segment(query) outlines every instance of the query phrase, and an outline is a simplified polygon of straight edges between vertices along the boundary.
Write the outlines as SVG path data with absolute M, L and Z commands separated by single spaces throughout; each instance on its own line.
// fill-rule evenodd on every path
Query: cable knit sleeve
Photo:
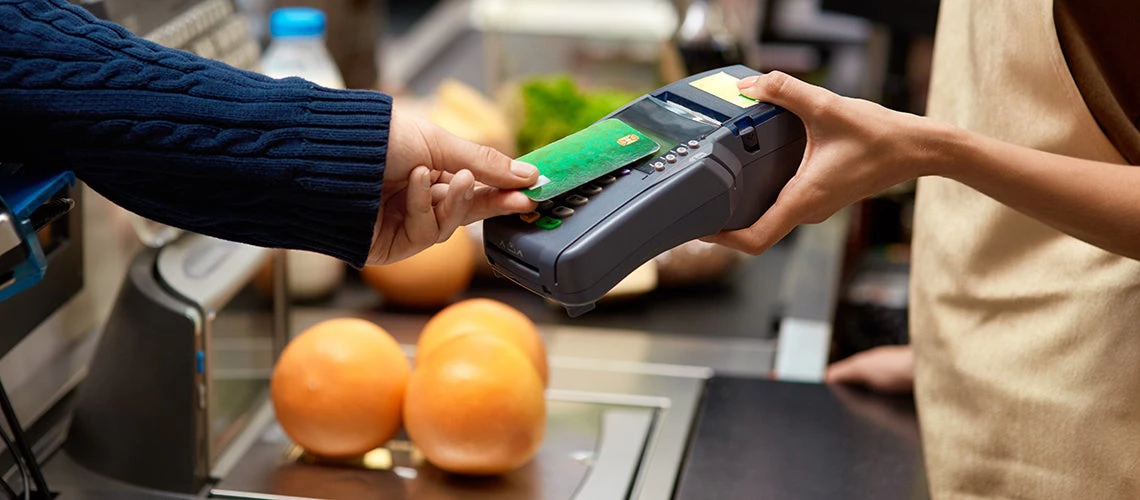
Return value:
M 391 108 L 391 97 L 375 92 L 329 90 L 298 78 L 276 80 L 145 41 L 116 25 L 100 21 L 62 0 L 0 0 L 0 159 L 39 168 L 68 168 L 95 190 L 121 206 L 153 220 L 216 237 L 265 246 L 315 251 L 338 257 L 358 267 L 365 263 L 379 206 Z

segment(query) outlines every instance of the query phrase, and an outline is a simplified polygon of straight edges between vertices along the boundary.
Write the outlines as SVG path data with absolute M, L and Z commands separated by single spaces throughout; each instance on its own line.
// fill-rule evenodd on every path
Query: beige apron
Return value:
M 959 183 L 941 178 L 925 178 L 919 181 L 911 295 L 911 329 L 916 355 L 916 389 L 931 489 L 935 498 L 1140 499 L 1140 262 L 1108 253 L 1047 227 Z M 1057 41 L 1051 0 L 948 0 L 941 3 L 928 115 L 994 138 L 1050 152 L 1107 162 L 1126 163 L 1100 130 L 1078 92 Z

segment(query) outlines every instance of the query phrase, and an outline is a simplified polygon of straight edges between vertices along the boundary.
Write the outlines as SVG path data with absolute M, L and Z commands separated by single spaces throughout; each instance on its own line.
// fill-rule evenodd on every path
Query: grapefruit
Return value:
M 494 335 L 473 333 L 456 337 L 438 347 L 429 360 L 418 364 L 409 381 L 404 408 L 405 429 L 411 440 L 432 464 L 447 472 L 475 475 L 489 475 L 506 473 L 525 465 L 536 453 L 544 436 L 546 413 L 543 385 L 531 363 L 518 349 Z
M 330 458 L 348 458 L 358 456 L 384 444 L 394 436 L 400 428 L 402 405 L 411 365 L 396 341 L 381 327 L 363 319 L 343 318 L 325 321 L 309 328 L 289 343 L 283 351 L 274 369 L 271 380 L 271 396 L 277 419 L 285 433 L 296 443 L 312 454 Z
M 531 362 L 545 387 L 548 381 L 548 367 L 545 346 L 536 326 L 526 315 L 509 305 L 492 299 L 476 298 L 462 301 L 447 307 L 432 317 L 425 326 L 418 340 L 416 358 L 418 363 L 430 358 L 438 347 L 461 335 L 478 332 L 491 334 L 509 343 L 521 351 Z
M 476 261 L 476 257 L 465 228 L 461 226 L 446 240 L 398 262 L 379 266 L 367 266 L 361 271 L 364 281 L 383 296 L 385 302 L 399 306 L 415 308 L 428 308 L 441 306 L 448 303 L 454 296 L 467 288 L 473 278 Z

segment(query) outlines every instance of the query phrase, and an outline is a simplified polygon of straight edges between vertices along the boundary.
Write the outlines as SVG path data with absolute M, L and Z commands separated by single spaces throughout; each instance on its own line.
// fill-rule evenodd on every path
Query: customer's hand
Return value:
M 469 142 L 454 136 L 428 121 L 402 114 L 394 107 L 390 123 L 389 142 L 380 207 L 373 242 L 367 263 L 371 265 L 390 263 L 405 258 L 449 237 L 459 226 L 492 216 L 531 211 L 536 204 L 518 190 L 533 185 L 538 179 L 537 168 L 514 160 L 495 150 Z
M 896 394 L 912 392 L 914 387 L 914 358 L 912 348 L 908 345 L 900 346 L 881 346 L 855 354 L 829 366 L 825 376 L 825 382 L 829 383 L 861 385 L 877 392 Z
M 783 107 L 800 117 L 806 127 L 806 149 L 797 173 L 782 190 L 773 206 L 751 227 L 717 234 L 704 239 L 754 254 L 763 252 L 789 233 L 797 224 L 822 222 L 843 207 L 899 183 L 919 176 L 924 160 L 923 130 L 931 126 L 929 120 L 908 114 L 892 111 L 868 101 L 842 97 L 822 88 L 811 85 L 779 72 L 773 72 L 762 76 L 743 79 L 738 84 L 743 95 Z

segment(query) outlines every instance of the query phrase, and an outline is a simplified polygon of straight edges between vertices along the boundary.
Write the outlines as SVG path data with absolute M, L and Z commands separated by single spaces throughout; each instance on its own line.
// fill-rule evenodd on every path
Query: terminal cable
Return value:
M 21 475 L 23 488 L 23 498 L 26 500 L 30 499 L 30 478 L 27 470 L 11 439 L 6 432 L 0 429 L 0 436 L 10 452 Z M 3 490 L 9 499 L 14 500 L 21 498 L 7 482 L 0 478 L 0 483 L 3 487 Z
M 51 494 L 34 453 L 30 449 L 24 437 L 22 428 L 2 382 L 0 380 L 0 408 L 3 412 L 13 439 L 15 446 L 4 436 L 7 445 L 15 457 L 18 464 L 23 463 L 20 467 L 24 480 L 24 500 L 32 499 L 31 492 L 33 483 L 37 491 L 36 499 L 51 499 Z M 28 481 L 30 475 L 31 482 Z

